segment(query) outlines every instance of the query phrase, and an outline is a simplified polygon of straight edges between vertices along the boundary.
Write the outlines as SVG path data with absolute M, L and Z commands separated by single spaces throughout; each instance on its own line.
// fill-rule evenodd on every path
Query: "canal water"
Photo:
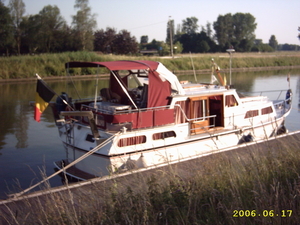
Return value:
M 14 193 L 19 192 L 42 180 L 45 175 L 50 176 L 54 171 L 54 167 L 53 162 L 65 158 L 65 153 L 52 117 L 51 110 L 48 108 L 42 116 L 40 123 L 34 121 L 33 117 L 34 109 L 29 103 L 35 99 L 36 82 L 24 82 L 22 83 L 0 83 L 0 113 L 1 117 L 0 122 L 0 199 L 6 198 L 6 193 Z M 237 90 L 243 93 L 250 92 L 268 91 L 263 95 L 267 95 L 270 99 L 285 98 L 285 91 L 279 97 L 278 92 L 268 92 L 270 91 L 288 89 L 289 85 L 286 78 L 290 73 L 290 87 L 293 92 L 293 109 L 286 121 L 286 126 L 289 131 L 293 131 L 300 130 L 300 70 L 273 70 L 269 71 L 232 73 L 232 83 Z M 63 91 L 67 91 L 72 98 L 78 98 L 77 92 L 81 94 L 80 97 L 84 98 L 93 96 L 95 92 L 95 81 L 87 80 L 75 80 L 76 91 L 71 82 L 61 81 L 47 81 L 48 85 L 59 94 Z M 57 176 L 49 180 L 51 186 L 58 186 L 62 185 L 61 177 Z M 210 75 L 197 75 L 198 82 L 210 82 Z M 179 80 L 187 80 L 194 81 L 194 75 L 179 76 Z M 108 80 L 99 80 L 98 90 L 107 86 Z M 227 81 L 230 81 L 229 74 L 226 74 Z

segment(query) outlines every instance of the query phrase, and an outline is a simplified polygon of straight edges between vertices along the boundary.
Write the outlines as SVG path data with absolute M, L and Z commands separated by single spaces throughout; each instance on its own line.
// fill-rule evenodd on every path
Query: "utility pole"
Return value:
M 172 58 L 174 58 L 173 51 L 173 44 L 172 35 L 171 20 L 171 16 L 169 16 L 169 26 L 170 40 L 170 49 L 171 47 L 170 51 L 171 49 L 171 54 Z

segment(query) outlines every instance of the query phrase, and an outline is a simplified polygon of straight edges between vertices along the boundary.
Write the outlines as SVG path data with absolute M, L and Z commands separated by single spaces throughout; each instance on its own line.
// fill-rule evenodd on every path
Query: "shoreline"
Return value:
M 293 69 L 300 69 L 300 65 L 296 65 L 294 66 L 283 66 L 263 67 L 251 67 L 235 68 L 231 68 L 232 73 L 233 72 L 239 72 L 260 71 L 276 70 Z M 0 84 L 5 83 L 9 83 L 28 82 L 32 82 L 36 81 L 36 78 L 11 78 L 9 79 L 0 79 Z M 98 75 L 80 75 L 70 76 L 74 79 L 78 80 L 83 79 L 81 80 L 94 78 L 105 79 L 109 77 L 109 75 L 107 74 L 100 74 Z M 43 80 L 53 81 L 64 80 L 69 78 L 69 76 L 54 76 L 52 77 L 43 77 Z M 173 70 L 172 72 L 176 75 L 183 75 L 192 74 L 195 72 L 192 70 L 183 70 L 179 71 Z M 196 70 L 194 71 L 198 74 L 207 74 L 211 73 L 211 69 L 204 69 L 200 70 Z M 220 69 L 221 74 L 223 72 L 229 72 L 230 68 Z

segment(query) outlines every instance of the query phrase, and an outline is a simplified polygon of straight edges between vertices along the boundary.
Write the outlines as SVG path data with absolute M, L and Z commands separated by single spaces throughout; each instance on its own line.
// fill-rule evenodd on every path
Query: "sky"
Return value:
M 93 14 L 96 14 L 97 24 L 97 29 L 105 29 L 109 27 L 115 28 L 118 32 L 123 29 L 129 31 L 139 42 L 141 36 L 148 35 L 149 41 L 155 39 L 158 41 L 165 41 L 167 24 L 169 18 L 173 19 L 176 28 L 177 24 L 182 24 L 182 20 L 193 16 L 197 18 L 199 27 L 204 26 L 209 22 L 212 24 L 216 21 L 219 15 L 224 15 L 228 13 L 234 14 L 238 12 L 252 14 L 256 19 L 257 26 L 255 33 L 257 39 L 262 39 L 264 43 L 268 43 L 271 36 L 274 34 L 279 44 L 295 44 L 300 45 L 300 41 L 297 37 L 299 33 L 298 28 L 300 25 L 300 0 L 249 0 L 245 1 L 237 0 L 214 0 L 210 1 L 198 0 L 110 0 L 89 0 L 89 5 Z M 69 25 L 71 25 L 72 19 L 72 15 L 75 15 L 77 10 L 74 9 L 75 0 L 23 0 L 26 6 L 26 15 L 38 14 L 43 7 L 47 5 L 56 5 L 60 10 L 62 15 Z M 3 2 L 7 5 L 9 0 Z

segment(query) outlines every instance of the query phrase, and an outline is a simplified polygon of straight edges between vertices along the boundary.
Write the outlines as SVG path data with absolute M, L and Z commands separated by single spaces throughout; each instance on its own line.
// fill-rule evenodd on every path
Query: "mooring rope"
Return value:
M 34 185 L 26 189 L 21 192 L 9 195 L 10 198 L 15 198 L 19 197 L 25 193 L 36 187 L 41 184 L 55 176 L 69 168 L 79 162 L 91 155 L 97 151 L 101 148 L 108 144 L 112 139 L 120 133 L 120 130 L 119 132 L 110 137 L 103 142 L 98 145 L 94 148 L 74 161 L 64 167 L 48 177 Z

